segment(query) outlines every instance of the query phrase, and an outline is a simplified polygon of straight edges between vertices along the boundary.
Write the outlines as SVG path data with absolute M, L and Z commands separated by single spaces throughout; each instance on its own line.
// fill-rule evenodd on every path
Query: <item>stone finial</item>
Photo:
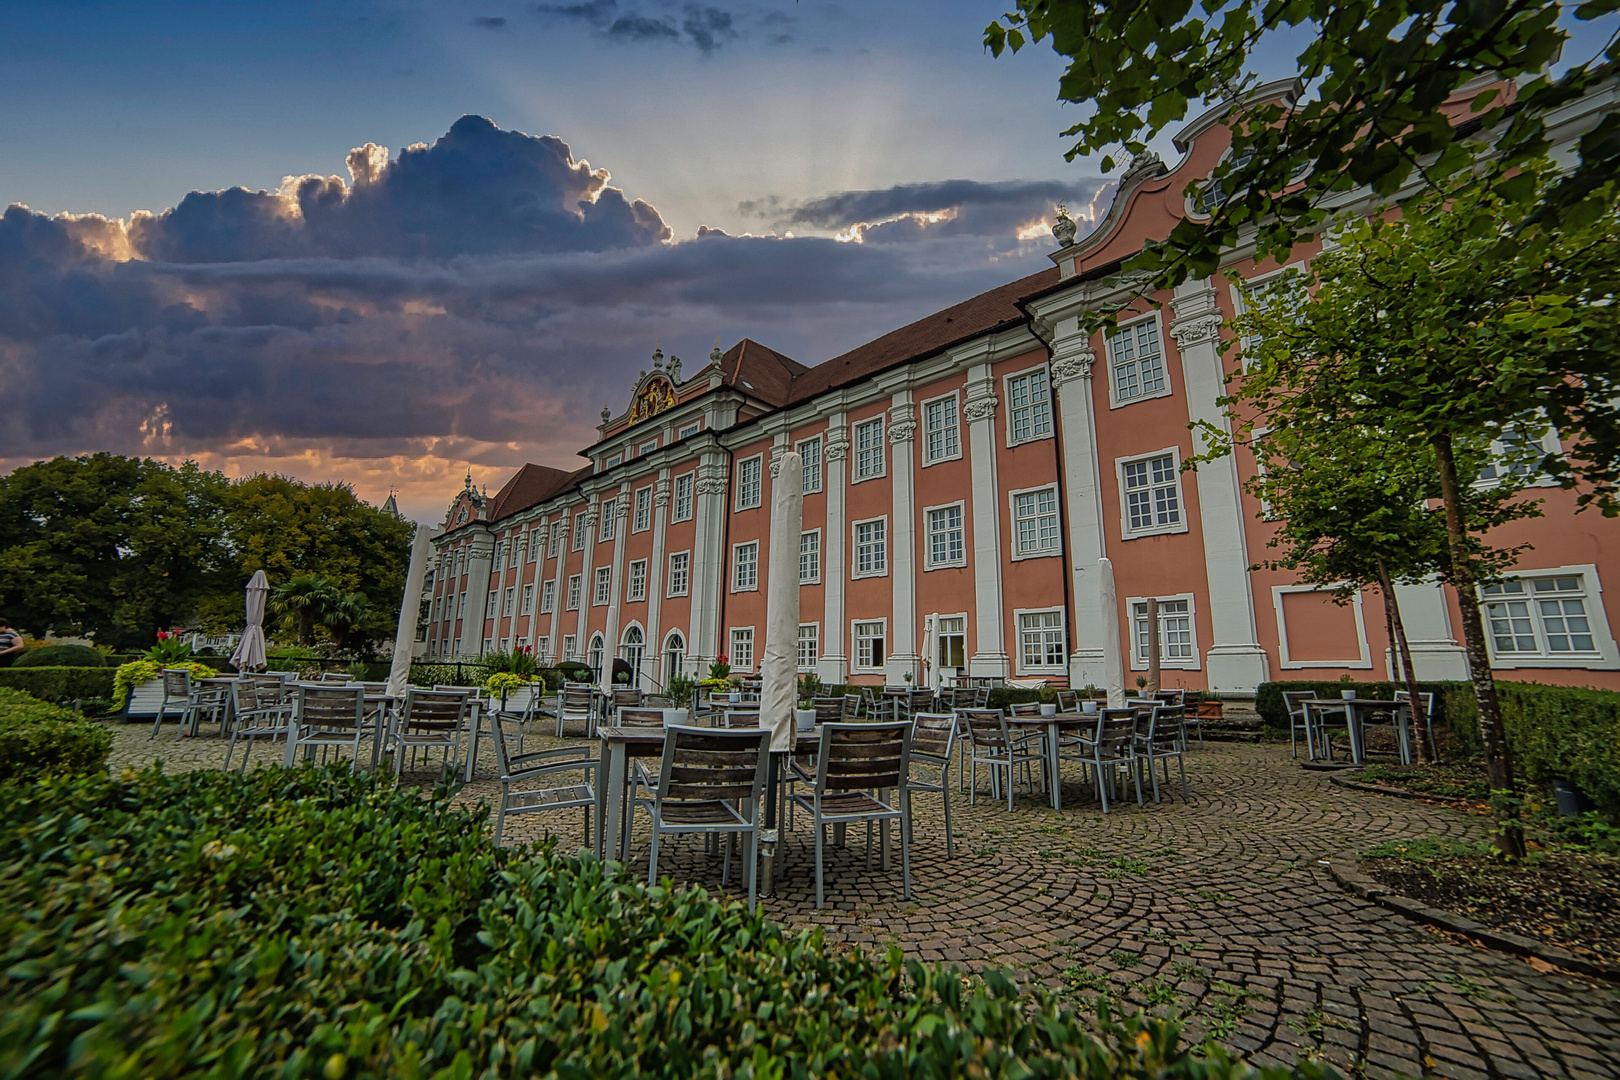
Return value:
M 672 381 L 679 382 L 681 377 L 681 361 L 679 357 L 672 354 L 669 359 L 667 371 Z
M 719 345 L 719 339 L 717 338 L 714 346 L 709 355 L 709 358 L 712 363 L 717 363 L 721 360 L 722 354 Z
M 655 370 L 661 370 L 664 362 L 664 355 L 660 347 L 655 347 L 652 356 L 652 365 Z
M 464 481 L 464 490 L 472 490 L 473 484 L 469 465 Z
M 604 404 L 601 411 L 601 420 L 604 425 L 610 421 L 611 417 L 611 412 L 608 405 Z
M 1067 247 L 1073 244 L 1077 231 L 1077 226 L 1073 219 L 1068 215 L 1065 204 L 1060 202 L 1057 207 L 1057 211 L 1052 230 L 1054 236 L 1062 247 Z

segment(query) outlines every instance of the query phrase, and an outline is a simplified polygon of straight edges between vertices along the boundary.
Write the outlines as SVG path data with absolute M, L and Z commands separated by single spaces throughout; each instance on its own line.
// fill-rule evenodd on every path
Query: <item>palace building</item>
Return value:
M 1218 108 L 1187 126 L 1174 141 L 1183 158 L 1171 168 L 1152 155 L 1130 165 L 1108 213 L 1085 238 L 1060 216 L 1052 268 L 1000 286 L 812 367 L 745 339 L 690 373 L 657 352 L 618 416 L 606 410 L 583 469 L 525 465 L 492 497 L 467 486 L 454 499 L 435 547 L 425 658 L 463 658 L 524 644 L 548 659 L 580 658 L 599 670 L 615 656 L 626 658 L 652 690 L 725 654 L 735 671 L 756 671 L 763 649 L 770 510 L 778 456 L 796 449 L 803 457 L 804 525 L 799 541 L 799 666 L 832 684 L 921 678 L 924 620 L 935 617 L 939 673 L 1048 679 L 1055 686 L 1105 683 L 1098 558 L 1113 561 L 1128 682 L 1146 668 L 1149 635 L 1158 634 L 1165 685 L 1248 693 L 1266 679 L 1389 678 L 1389 645 L 1377 594 L 1343 607 L 1284 573 L 1249 569 L 1264 559 L 1271 525 L 1241 482 L 1256 466 L 1247 450 L 1184 473 L 1196 423 L 1225 424 L 1217 399 L 1241 352 L 1219 348 L 1241 301 L 1224 272 L 1258 281 L 1283 268 L 1232 248 L 1223 272 L 1135 302 L 1107 334 L 1083 331 L 1080 315 L 1126 302 L 1133 292 L 1121 263 L 1200 208 L 1183 193 L 1212 170 L 1230 145 Z M 1620 659 L 1602 585 L 1620 581 L 1616 525 L 1595 513 L 1575 514 L 1575 493 L 1544 486 L 1545 517 L 1504 526 L 1501 541 L 1532 544 L 1511 577 L 1483 598 L 1499 678 L 1620 687 Z M 1438 584 L 1397 588 L 1420 679 L 1467 678 L 1455 598 Z M 1615 104 L 1612 88 L 1552 117 L 1557 144 L 1567 147 Z M 1372 210 L 1370 194 L 1344 195 L 1341 209 Z M 1157 598 L 1157 627 L 1148 626 L 1148 598 Z M 1321 246 L 1296 249 L 1302 262 Z

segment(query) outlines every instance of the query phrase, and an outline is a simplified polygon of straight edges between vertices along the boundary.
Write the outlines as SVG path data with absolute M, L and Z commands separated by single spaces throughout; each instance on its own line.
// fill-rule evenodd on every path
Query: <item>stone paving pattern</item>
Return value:
M 1312 1053 L 1359 1077 L 1620 1077 L 1620 987 L 1552 971 L 1413 922 L 1340 890 L 1317 861 L 1402 836 L 1480 837 L 1487 833 L 1487 820 L 1450 808 L 1341 789 L 1298 767 L 1284 746 L 1211 743 L 1187 757 L 1191 801 L 1175 797 L 1139 810 L 1132 799 L 1103 816 L 1077 766 L 1065 763 L 1064 810 L 1020 789 L 1014 813 L 986 795 L 952 797 L 957 857 L 946 860 L 940 796 L 916 795 L 912 901 L 902 900 L 897 847 L 892 871 L 865 868 L 864 829 L 851 828 L 846 848 L 828 850 L 827 909 L 814 908 L 813 849 L 804 815 L 780 847 L 776 896 L 762 900 L 765 912 L 791 927 L 820 927 L 830 942 L 882 949 L 894 944 L 921 960 L 1010 969 L 1021 982 L 1044 984 L 1084 1009 L 1102 991 L 1129 1007 L 1180 1011 L 1190 1039 L 1214 1038 L 1256 1064 L 1287 1063 Z M 149 742 L 149 724 L 118 725 L 112 768 L 163 759 L 170 769 L 219 766 L 225 743 L 211 732 L 176 743 L 172 725 Z M 698 839 L 665 840 L 659 873 L 721 891 L 719 857 L 706 855 Z M 508 822 L 509 843 L 550 833 L 572 848 L 584 838 L 578 810 L 518 817 Z M 468 801 L 491 800 L 498 791 L 492 751 L 484 742 L 475 781 L 461 791 Z M 642 815 L 631 852 L 634 872 L 646 873 L 647 835 Z M 436 768 L 407 773 L 407 783 L 430 784 Z M 280 753 L 258 750 L 253 766 L 280 761 Z M 741 875 L 734 865 L 729 893 L 741 897 Z M 527 748 L 556 743 L 531 736 Z

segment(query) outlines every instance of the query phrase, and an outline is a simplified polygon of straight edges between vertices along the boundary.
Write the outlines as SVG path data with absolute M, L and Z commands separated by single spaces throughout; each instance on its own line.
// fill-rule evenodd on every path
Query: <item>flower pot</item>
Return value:
M 1357 699 L 1357 692 L 1353 690 L 1343 690 L 1341 693 L 1341 698 L 1346 701 L 1352 701 Z
M 798 731 L 807 732 L 814 730 L 817 715 L 815 709 L 795 709 L 795 718 Z
M 689 710 L 682 708 L 662 710 L 662 716 L 663 726 L 667 728 L 673 726 L 683 726 L 689 724 Z
M 1198 703 L 1198 719 L 1203 720 L 1220 720 L 1223 716 L 1223 706 L 1221 701 L 1206 701 Z
M 1578 818 L 1584 813 L 1591 809 L 1591 805 L 1570 780 L 1553 780 L 1553 786 L 1557 808 L 1561 816 L 1568 818 Z
M 1096 715 L 1098 711 L 1098 702 L 1094 701 L 1085 701 L 1080 703 L 1082 713 L 1088 715 Z
M 1056 704 L 1042 704 L 1040 707 L 1040 715 L 1044 718 L 1050 718 L 1055 717 L 1057 710 Z

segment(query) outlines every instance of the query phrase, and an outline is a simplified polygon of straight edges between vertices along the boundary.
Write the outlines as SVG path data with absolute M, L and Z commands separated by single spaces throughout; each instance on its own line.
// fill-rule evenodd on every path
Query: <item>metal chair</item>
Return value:
M 1119 709 L 1099 709 L 1097 726 L 1091 738 L 1082 740 L 1089 751 L 1095 786 L 1104 814 L 1108 812 L 1108 791 L 1120 766 L 1125 766 L 1135 788 L 1139 807 L 1144 806 L 1140 778 L 1135 768 L 1134 747 L 1138 711 L 1133 708 Z
M 288 751 L 288 764 L 294 761 L 299 750 L 303 750 L 307 762 L 316 747 L 321 747 L 323 761 L 327 747 L 336 749 L 349 745 L 357 763 L 360 743 L 368 726 L 365 713 L 364 688 L 359 686 L 336 686 L 317 684 L 297 684 L 294 691 L 294 712 Z
M 1155 763 L 1163 762 L 1166 786 L 1170 781 L 1168 766 L 1170 759 L 1174 758 L 1180 771 L 1184 802 L 1190 798 L 1184 767 L 1184 754 L 1186 742 L 1181 705 L 1167 703 L 1156 707 L 1145 714 L 1139 713 L 1133 752 L 1139 765 L 1144 765 L 1151 780 L 1155 804 L 1162 802 Z
M 500 774 L 501 791 L 493 842 L 501 844 L 506 816 L 579 807 L 584 811 L 584 842 L 587 849 L 591 844 L 591 813 L 596 801 L 592 777 L 600 769 L 600 762 L 590 757 L 586 746 L 572 746 L 526 753 L 511 754 L 503 725 L 492 716 L 491 728 Z M 540 788 L 519 787 L 533 781 L 571 772 L 583 772 L 585 782 Z
M 727 729 L 758 728 L 760 724 L 760 713 L 757 708 L 752 710 L 742 709 L 729 709 L 721 713 L 721 726 Z
M 338 684 L 345 685 L 351 683 L 351 678 L 347 673 L 327 672 L 321 672 L 317 681 L 322 684 Z
M 816 713 L 816 721 L 818 725 L 831 722 L 839 722 L 845 719 L 846 701 L 845 696 L 820 696 L 812 698 L 812 706 Z
M 652 833 L 649 861 L 649 884 L 656 884 L 660 837 L 664 834 L 702 834 L 726 837 L 726 849 L 722 872 L 722 886 L 729 883 L 730 855 L 737 836 L 746 837 L 745 874 L 751 912 L 756 904 L 759 836 L 765 800 L 769 732 L 759 728 L 724 731 L 684 726 L 668 727 L 657 781 L 637 803 L 646 807 L 651 817 Z
M 1304 734 L 1309 759 L 1314 761 L 1316 757 L 1311 720 L 1304 703 L 1315 698 L 1313 691 L 1284 691 L 1282 696 L 1289 716 L 1291 754 L 1297 759 L 1297 743 L 1300 733 Z
M 240 768 L 244 773 L 255 741 L 266 738 L 273 742 L 277 739 L 289 737 L 293 707 L 280 691 L 280 687 L 261 687 L 253 678 L 242 678 L 232 684 L 231 689 L 234 698 L 235 720 L 231 728 L 223 769 L 228 772 L 237 740 L 242 738 L 247 740 Z
M 1026 784 L 1033 788 L 1030 765 L 1037 765 L 1043 791 L 1046 773 L 1044 751 L 1031 752 L 1029 748 L 1036 740 L 1044 743 L 1044 733 L 1038 733 L 1035 739 L 1025 739 L 1013 734 L 1007 723 L 1007 716 L 999 710 L 976 710 L 962 710 L 957 714 L 966 721 L 970 741 L 969 774 L 970 807 L 976 802 L 978 764 L 985 764 L 990 768 L 992 797 L 999 798 L 999 780 L 1005 771 L 1007 807 L 1010 812 L 1013 808 L 1013 785 L 1016 768 L 1022 764 L 1025 768 Z
M 189 669 L 162 669 L 164 695 L 149 738 L 155 738 L 168 713 L 171 703 L 178 703 L 179 719 L 176 738 L 197 734 L 204 715 L 221 720 L 222 733 L 227 700 L 227 687 L 223 685 L 199 685 L 194 683 Z
M 1008 704 L 1008 715 L 1015 716 L 1029 717 L 1040 715 L 1040 703 L 1034 702 Z
M 1425 720 L 1425 729 L 1428 734 L 1431 761 L 1439 758 L 1437 745 L 1434 740 L 1434 707 L 1435 693 L 1419 691 L 1419 704 Z M 1415 725 L 1415 720 L 1410 711 L 1410 692 L 1399 689 L 1394 695 L 1395 702 L 1408 706 L 1406 714 L 1408 722 L 1408 745 L 1410 745 L 1410 733 Z
M 867 867 L 871 861 L 871 824 L 899 820 L 904 899 L 911 899 L 909 860 L 911 835 L 909 801 L 909 763 L 912 727 L 909 720 L 883 723 L 828 724 L 822 727 L 814 779 L 805 774 L 799 778 L 808 790 L 793 797 L 796 805 L 811 812 L 815 836 L 816 893 L 818 910 L 824 907 L 824 866 L 825 826 L 864 822 L 868 824 Z M 870 793 L 895 788 L 892 806 Z
M 938 783 L 930 783 L 913 775 L 909 777 L 906 792 L 909 807 L 910 794 L 915 791 L 939 792 L 943 797 L 947 860 L 955 857 L 949 785 L 949 776 L 955 752 L 959 724 L 955 713 L 919 713 L 913 720 L 909 764 L 914 767 L 919 764 L 938 769 Z
M 426 690 L 410 687 L 401 711 L 388 739 L 394 754 L 394 770 L 397 778 L 402 775 L 407 750 L 413 758 L 418 750 L 425 751 L 438 746 L 445 751 L 445 761 L 448 766 L 453 758 L 459 762 L 459 740 L 469 712 L 469 693 L 464 690 Z M 494 724 L 499 729 L 499 719 Z
M 555 734 L 559 738 L 563 737 L 565 722 L 577 720 L 585 722 L 587 738 L 594 735 L 596 690 L 588 684 L 568 683 L 559 690 Z
M 610 709 L 616 709 L 622 707 L 640 707 L 646 703 L 646 696 L 640 689 L 622 689 L 616 688 L 611 691 L 609 700 L 605 704 Z
M 1080 711 L 1078 692 L 1070 690 L 1060 690 L 1056 692 L 1058 712 L 1072 713 Z
M 543 704 L 545 696 L 542 689 L 543 684 L 536 682 L 516 689 L 510 693 L 502 693 L 498 703 L 490 711 L 500 722 L 516 724 L 518 732 L 518 752 L 523 753 L 523 743 L 529 725 L 544 714 Z

